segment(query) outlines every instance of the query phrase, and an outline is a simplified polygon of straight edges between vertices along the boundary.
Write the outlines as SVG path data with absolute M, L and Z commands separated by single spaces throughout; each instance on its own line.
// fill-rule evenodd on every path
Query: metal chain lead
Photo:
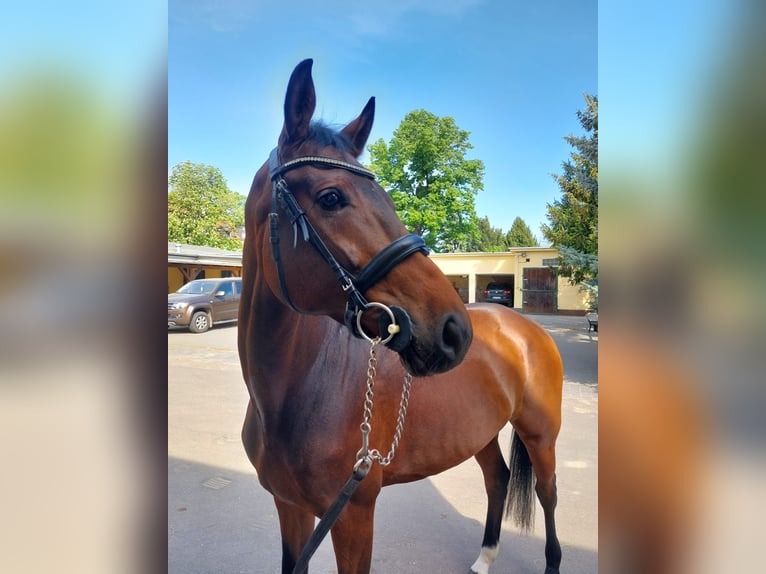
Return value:
M 377 360 L 376 353 L 376 347 L 380 341 L 379 337 L 371 340 L 370 355 L 368 360 L 367 379 L 367 388 L 365 396 L 363 421 L 360 426 L 362 434 L 362 447 L 357 454 L 357 467 L 364 464 L 369 466 L 373 461 L 377 461 L 383 466 L 389 465 L 393 458 L 402 434 L 408 405 L 412 378 L 411 373 L 406 373 L 399 408 L 396 429 L 389 453 L 384 458 L 377 449 L 369 449 L 368 437 L 371 430 L 370 420 L 372 413 Z

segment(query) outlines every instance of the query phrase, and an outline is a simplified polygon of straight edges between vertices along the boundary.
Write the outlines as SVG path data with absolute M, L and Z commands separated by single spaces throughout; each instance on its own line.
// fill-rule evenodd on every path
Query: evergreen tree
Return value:
M 492 227 L 487 216 L 477 219 L 477 235 L 468 243 L 467 251 L 472 252 L 501 252 L 506 250 L 508 246 L 505 235 L 501 229 Z
M 506 251 L 511 247 L 533 247 L 538 246 L 538 242 L 533 234 L 522 218 L 516 217 L 513 222 L 511 229 L 507 232 L 503 232 L 502 228 L 495 228 L 491 224 L 487 216 L 477 219 L 477 233 L 474 239 L 469 242 L 467 250 L 471 252 L 499 252 Z
M 584 132 L 583 136 L 570 135 L 564 138 L 574 149 L 569 160 L 563 163 L 563 173 L 554 176 L 562 192 L 562 197 L 547 205 L 547 215 L 548 223 L 542 226 L 543 235 L 561 252 L 560 265 L 560 272 L 568 276 L 572 284 L 587 282 L 595 284 L 598 274 L 597 258 L 598 252 L 598 97 L 585 94 L 586 109 L 576 113 Z
M 514 220 L 510 229 L 505 236 L 506 245 L 509 247 L 535 247 L 539 245 L 538 241 L 528 226 L 523 219 L 517 216 Z

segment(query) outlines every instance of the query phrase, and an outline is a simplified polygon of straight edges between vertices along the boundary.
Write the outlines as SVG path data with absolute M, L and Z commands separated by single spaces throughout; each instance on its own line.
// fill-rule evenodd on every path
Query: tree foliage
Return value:
M 436 251 L 450 251 L 465 250 L 477 233 L 477 220 L 474 204 L 474 195 L 483 188 L 483 161 L 466 159 L 465 155 L 473 147 L 468 140 L 470 133 L 459 128 L 452 117 L 439 117 L 425 110 L 417 110 L 409 113 L 402 121 L 388 144 L 382 138 L 369 145 L 371 167 L 391 196 L 401 219 L 409 231 L 423 236 L 428 246 Z
M 517 216 L 512 223 L 511 228 L 505 236 L 507 245 L 509 247 L 535 247 L 539 245 L 538 241 L 527 224 L 522 218 Z
M 562 197 L 547 205 L 547 215 L 548 223 L 542 226 L 543 235 L 561 252 L 560 265 L 560 273 L 568 275 L 572 284 L 582 283 L 588 281 L 597 280 L 598 272 L 597 258 L 598 250 L 598 97 L 585 94 L 586 109 L 577 111 L 577 116 L 585 132 L 583 136 L 570 135 L 564 138 L 574 148 L 569 159 L 563 163 L 563 173 L 554 176 L 562 192 Z
M 558 248 L 560 255 L 559 261 L 560 267 L 559 272 L 572 278 L 574 284 L 583 282 L 590 278 L 595 278 L 598 274 L 598 254 L 583 253 L 571 247 L 561 246 Z
M 493 228 L 487 216 L 477 219 L 477 234 L 468 244 L 468 251 L 477 252 L 502 252 L 507 250 L 512 247 L 529 247 L 538 246 L 538 242 L 527 225 L 522 218 L 516 217 L 513 222 L 511 228 L 508 232 L 503 232 L 502 228 Z
M 169 177 L 168 210 L 168 241 L 192 245 L 207 246 L 234 250 L 242 248 L 242 240 L 238 234 L 238 229 L 244 224 L 244 197 L 230 190 L 223 175 L 218 168 L 187 161 L 174 166 Z
M 505 236 L 501 228 L 492 227 L 487 216 L 477 219 L 477 232 L 469 242 L 466 250 L 470 252 L 501 252 L 507 250 L 507 244 Z
M 598 255 L 580 252 L 573 248 L 562 246 L 559 249 L 559 265 L 558 272 L 563 275 L 569 277 L 571 284 L 580 286 L 580 291 L 587 294 L 589 309 L 598 311 Z

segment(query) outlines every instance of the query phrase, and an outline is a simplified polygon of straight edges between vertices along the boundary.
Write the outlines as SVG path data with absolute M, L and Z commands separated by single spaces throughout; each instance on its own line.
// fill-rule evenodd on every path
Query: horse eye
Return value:
M 332 211 L 337 210 L 344 206 L 345 204 L 343 197 L 337 190 L 331 189 L 323 192 L 317 197 L 317 202 L 321 208 L 327 211 Z

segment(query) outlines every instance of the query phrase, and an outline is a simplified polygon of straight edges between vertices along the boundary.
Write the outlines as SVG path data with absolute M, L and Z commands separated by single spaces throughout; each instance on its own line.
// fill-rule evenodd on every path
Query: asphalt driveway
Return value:
M 180 331 L 168 331 L 168 567 L 171 574 L 232 573 L 272 573 L 280 571 L 281 547 L 277 517 L 270 495 L 259 486 L 255 472 L 246 458 L 239 437 L 247 399 L 236 352 L 236 325 L 229 325 L 198 335 Z M 378 574 L 443 573 L 465 573 L 479 553 L 486 507 L 482 476 L 477 464 L 472 459 L 444 473 L 418 482 L 384 488 L 377 505 L 373 571 Z M 565 369 L 563 425 L 558 444 L 558 531 L 564 554 L 562 571 L 572 574 L 589 574 L 597 572 L 597 420 L 598 406 L 597 361 L 598 333 L 588 332 L 584 317 L 548 316 L 530 316 L 553 334 L 563 358 Z M 544 569 L 544 529 L 540 505 L 533 535 L 523 536 L 509 523 L 504 523 L 499 557 L 493 568 L 494 573 L 540 574 Z M 335 573 L 335 564 L 329 537 L 316 553 L 310 570 L 315 573 Z M 509 444 L 510 426 L 501 432 L 501 444 Z

